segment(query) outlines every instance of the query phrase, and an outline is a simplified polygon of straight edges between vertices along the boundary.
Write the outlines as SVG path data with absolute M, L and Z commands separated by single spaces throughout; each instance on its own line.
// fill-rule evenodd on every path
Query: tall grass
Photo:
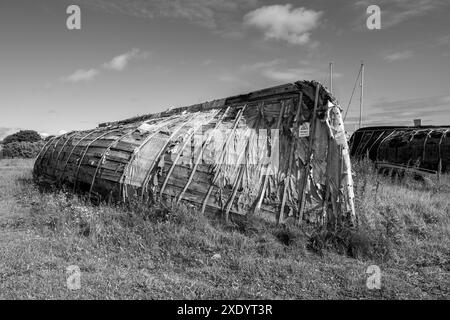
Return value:
M 403 177 L 380 175 L 369 161 L 365 160 L 355 164 L 356 207 L 359 214 L 360 222 L 359 233 L 365 235 L 380 246 L 374 248 L 376 257 L 382 260 L 391 260 L 396 263 L 423 264 L 427 260 L 426 264 L 440 266 L 448 269 L 448 259 L 450 251 L 449 231 L 448 227 L 450 223 L 450 187 L 448 175 L 443 175 L 439 181 L 419 178 L 407 173 Z
M 396 179 L 379 175 L 369 161 L 354 164 L 356 203 L 359 225 L 358 229 L 319 230 L 309 226 L 298 228 L 292 225 L 276 226 L 254 218 L 234 219 L 232 224 L 224 224 L 219 218 L 201 215 L 195 208 L 171 203 L 149 205 L 136 200 L 126 205 L 93 205 L 76 195 L 63 192 L 42 192 L 32 183 L 29 169 L 17 168 L 9 170 L 9 179 L 0 178 L 0 198 L 20 209 L 20 230 L 25 230 L 17 248 L 9 242 L 3 246 L 5 260 L 0 263 L 0 269 L 26 271 L 30 264 L 36 264 L 47 270 L 34 281 L 47 281 L 42 291 L 33 291 L 36 298 L 49 293 L 56 297 L 149 298 L 400 298 L 445 297 L 449 294 L 448 282 L 450 249 L 449 224 L 450 198 L 444 177 L 439 185 L 418 181 L 411 177 Z M 80 265 L 83 275 L 84 290 L 77 293 L 68 292 L 64 285 L 64 268 L 70 264 Z M 365 288 L 365 268 L 371 264 L 378 264 L 384 272 L 382 296 Z M 23 280 L 18 276 L 11 276 L 11 282 L 0 283 L 0 292 L 10 292 L 9 297 L 24 297 L 26 293 L 15 285 Z M 18 225 L 11 221 L 3 226 L 3 230 L 16 230 Z M 34 241 L 26 240 L 33 236 Z M 0 209 L 0 228 L 2 218 Z

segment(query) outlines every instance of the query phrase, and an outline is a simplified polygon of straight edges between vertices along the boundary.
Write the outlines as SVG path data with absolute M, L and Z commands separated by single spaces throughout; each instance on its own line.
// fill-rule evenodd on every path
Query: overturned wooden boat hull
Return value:
M 340 108 L 329 92 L 318 82 L 301 81 L 228 98 L 159 113 L 101 125 L 93 130 L 72 132 L 53 138 L 42 150 L 35 163 L 34 176 L 39 183 L 49 183 L 59 186 L 64 185 L 76 191 L 86 192 L 101 199 L 127 201 L 133 198 L 144 199 L 169 199 L 191 203 L 203 211 L 222 212 L 227 219 L 230 213 L 245 215 L 254 214 L 276 222 L 283 222 L 289 219 L 300 222 L 305 219 L 322 223 L 341 217 L 355 221 L 355 214 L 353 202 L 353 187 L 348 149 Z
M 358 158 L 367 156 L 372 160 L 382 164 L 386 164 L 401 165 L 405 167 L 417 168 L 426 172 L 444 172 L 450 170 L 450 126 L 421 126 L 419 127 L 372 127 L 362 128 L 356 131 L 351 137 L 350 142 L 351 156 Z

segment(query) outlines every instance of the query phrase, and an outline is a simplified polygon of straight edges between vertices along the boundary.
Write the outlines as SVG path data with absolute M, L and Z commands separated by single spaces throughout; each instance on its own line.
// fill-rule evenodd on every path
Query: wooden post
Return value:
M 315 97 L 314 106 L 310 128 L 308 155 L 304 171 L 305 171 L 304 176 L 301 183 L 299 193 L 299 195 L 301 191 L 301 197 L 298 198 L 299 204 L 299 211 L 298 224 L 301 224 L 303 217 L 306 199 L 305 200 L 306 189 L 306 185 L 309 178 L 310 172 L 311 160 L 313 153 L 313 145 L 314 141 L 316 116 L 317 112 L 318 103 L 319 97 L 320 86 L 319 82 L 316 86 L 316 90 Z
M 234 184 L 232 194 L 226 206 L 225 211 L 225 222 L 228 223 L 229 221 L 229 213 L 230 211 L 236 195 L 237 191 L 242 180 L 243 174 L 245 170 L 244 171 L 244 166 L 247 164 L 242 164 L 240 168 L 239 169 L 239 173 Z
M 328 201 L 329 201 L 331 189 L 330 183 L 331 183 L 330 179 L 331 155 L 331 146 L 332 138 L 330 135 L 327 140 L 328 143 L 327 148 L 327 155 L 326 176 L 326 190 L 323 201 L 322 206 L 322 211 L 321 224 L 323 224 L 326 222 L 329 205 Z
M 296 140 L 296 136 L 300 135 L 299 134 L 298 129 L 296 133 L 292 135 L 292 140 L 290 146 L 290 153 L 288 162 L 288 166 L 286 171 L 286 175 L 284 181 L 283 192 L 281 206 L 278 219 L 278 224 L 279 224 L 283 223 L 284 219 L 284 211 L 286 200 L 286 196 L 288 184 L 289 180 L 288 177 L 290 174 L 292 166 L 296 144 L 295 145 Z M 300 92 L 297 111 L 294 120 L 298 122 L 300 116 L 302 104 L 303 96 L 303 92 Z
M 265 172 L 264 181 L 262 187 L 258 196 L 258 200 L 257 201 L 253 212 L 254 214 L 258 212 L 259 211 L 263 201 L 268 181 L 268 169 L 270 165 L 271 164 L 267 164 Z M 281 101 L 281 107 L 278 120 L 276 129 L 279 130 L 281 125 L 283 116 L 284 116 L 285 106 L 285 101 Z M 273 152 L 271 149 L 271 153 Z
M 448 130 L 444 130 L 440 139 L 438 147 L 438 157 L 439 161 L 438 174 L 439 174 L 438 179 L 439 181 L 437 182 L 440 182 L 442 167 L 442 152 L 441 147 L 443 140 L 446 135 L 450 130 L 450 129 L 446 129 Z

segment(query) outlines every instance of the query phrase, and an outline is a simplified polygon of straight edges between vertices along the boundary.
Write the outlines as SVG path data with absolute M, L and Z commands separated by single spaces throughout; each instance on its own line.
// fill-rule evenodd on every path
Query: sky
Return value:
M 413 119 L 420 118 L 425 125 L 450 125 L 450 0 L 361 0 L 357 1 L 331 0 L 298 1 L 228 0 L 0 0 L 0 138 L 19 129 L 32 129 L 41 133 L 56 134 L 67 131 L 91 129 L 101 123 L 198 103 L 300 80 L 318 80 L 329 86 L 329 63 L 333 61 L 333 92 L 345 112 L 349 106 L 346 126 L 349 132 L 357 128 L 359 113 L 359 85 L 350 105 L 349 101 L 362 60 L 365 64 L 363 125 L 412 125 Z M 366 25 L 368 5 L 378 5 L 381 10 L 381 30 L 369 30 Z M 66 24 L 69 14 L 65 12 L 72 3 L 81 8 L 81 30 L 69 30 Z

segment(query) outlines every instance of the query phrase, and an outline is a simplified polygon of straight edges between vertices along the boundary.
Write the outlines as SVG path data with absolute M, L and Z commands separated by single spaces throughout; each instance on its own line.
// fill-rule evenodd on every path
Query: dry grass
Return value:
M 355 164 L 357 204 L 361 227 L 357 230 L 340 229 L 332 233 L 308 228 L 276 227 L 257 220 L 236 221 L 233 226 L 226 226 L 212 217 L 204 217 L 191 208 L 169 205 L 148 207 L 138 203 L 127 207 L 93 206 L 71 194 L 41 192 L 31 183 L 31 161 L 2 160 L 0 166 L 0 298 L 52 298 L 161 299 L 183 298 L 192 299 L 238 299 L 242 298 L 257 299 L 373 299 L 384 298 L 411 299 L 449 298 L 449 213 L 450 209 L 449 182 L 443 182 L 439 185 L 415 181 L 409 177 L 397 182 L 377 175 L 368 163 Z M 382 269 L 382 290 L 369 290 L 366 286 L 366 268 L 375 263 Z M 80 291 L 67 290 L 65 269 L 70 265 L 79 265 L 82 273 Z M 219 253 L 221 258 L 212 258 Z

